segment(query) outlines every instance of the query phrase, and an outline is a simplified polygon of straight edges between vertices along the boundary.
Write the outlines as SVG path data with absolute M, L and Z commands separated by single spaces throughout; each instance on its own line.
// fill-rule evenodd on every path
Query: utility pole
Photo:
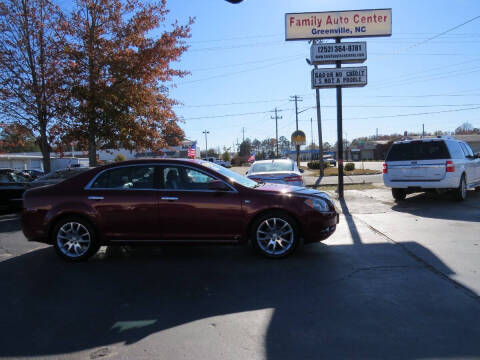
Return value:
M 282 116 L 278 116 L 277 113 L 277 111 L 281 111 L 282 110 L 277 110 L 277 108 L 274 109 L 275 115 L 275 117 L 271 116 L 271 119 L 275 119 L 276 135 L 276 158 L 279 158 L 279 153 L 278 136 L 278 119 L 282 119 Z
M 201 133 L 205 134 L 205 147 L 206 151 L 205 153 L 205 157 L 208 157 L 208 147 L 207 138 L 207 134 L 209 134 L 209 130 L 208 132 L 206 129 Z
M 378 142 L 378 128 L 376 128 L 376 139 Z
M 289 101 L 295 101 L 295 105 L 296 123 L 296 129 L 298 132 L 298 101 L 303 101 L 300 96 L 295 95 L 290 97 L 293 99 Z M 296 152 L 297 162 L 297 166 L 300 167 L 300 145 L 296 145 Z
M 324 178 L 324 171 L 323 150 L 323 141 L 322 130 L 321 119 L 320 98 L 320 90 L 319 88 L 315 88 L 316 96 L 317 118 L 318 137 L 319 139 L 319 158 L 320 174 L 320 178 Z M 321 43 L 320 39 L 315 43 Z M 315 65 L 315 69 L 319 68 L 317 67 L 319 66 Z
M 242 131 L 243 135 L 242 140 L 244 143 L 245 139 L 245 127 L 242 127 Z
M 311 146 L 313 146 L 313 120 L 311 117 L 310 121 L 311 119 Z
M 343 160 L 343 142 L 342 109 L 342 87 L 337 85 L 336 89 L 337 111 L 337 151 L 338 157 L 337 161 L 338 165 L 338 195 L 339 199 L 343 199 L 344 195 Z M 341 68 L 341 61 L 336 61 L 336 68 Z M 336 44 L 341 42 L 340 38 L 336 37 Z
M 426 137 L 425 136 L 425 131 L 424 124 L 422 124 L 422 138 Z

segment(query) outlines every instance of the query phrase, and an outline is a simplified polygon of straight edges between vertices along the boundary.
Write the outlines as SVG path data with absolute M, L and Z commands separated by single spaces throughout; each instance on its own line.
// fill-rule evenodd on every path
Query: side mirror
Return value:
M 228 191 L 229 189 L 225 184 L 225 183 L 220 180 L 214 180 L 208 184 L 208 190 L 219 191 Z
M 478 152 L 474 154 L 475 158 L 480 158 L 480 152 Z
M 248 169 L 245 173 L 245 175 L 248 175 Z
M 304 173 L 304 169 L 299 169 L 300 173 Z

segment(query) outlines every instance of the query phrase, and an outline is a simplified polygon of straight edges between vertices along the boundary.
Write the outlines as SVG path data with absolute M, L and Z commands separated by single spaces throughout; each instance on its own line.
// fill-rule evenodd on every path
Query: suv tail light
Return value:
M 455 169 L 454 165 L 452 161 L 446 161 L 446 172 L 454 172 L 455 170 Z
M 300 176 L 288 176 L 290 177 L 285 177 L 285 181 L 290 182 L 300 182 L 302 181 L 302 177 Z
M 388 167 L 386 163 L 383 164 L 383 168 L 382 170 L 383 174 L 389 173 L 388 172 Z

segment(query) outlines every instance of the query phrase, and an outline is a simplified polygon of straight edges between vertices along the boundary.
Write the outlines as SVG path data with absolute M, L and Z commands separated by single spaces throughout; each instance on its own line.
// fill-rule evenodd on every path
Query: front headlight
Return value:
M 310 207 L 320 212 L 329 212 L 330 210 L 327 202 L 324 200 L 317 198 L 313 198 L 305 200 L 305 204 Z

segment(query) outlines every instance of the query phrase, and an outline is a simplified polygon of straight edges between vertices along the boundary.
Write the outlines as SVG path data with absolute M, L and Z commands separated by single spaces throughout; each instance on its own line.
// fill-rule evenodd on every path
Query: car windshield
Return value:
M 294 171 L 294 163 L 291 161 L 273 161 L 269 162 L 265 162 L 253 163 L 251 173 L 266 172 L 290 171 Z
M 444 141 L 414 141 L 406 143 L 399 143 L 393 144 L 386 158 L 387 161 L 422 160 L 447 159 L 450 158 L 449 153 Z
M 198 161 L 198 163 L 206 167 L 214 170 L 224 176 L 228 178 L 232 181 L 237 183 L 243 186 L 251 188 L 258 186 L 258 183 L 243 176 L 237 173 L 217 164 L 211 162 L 203 161 Z

